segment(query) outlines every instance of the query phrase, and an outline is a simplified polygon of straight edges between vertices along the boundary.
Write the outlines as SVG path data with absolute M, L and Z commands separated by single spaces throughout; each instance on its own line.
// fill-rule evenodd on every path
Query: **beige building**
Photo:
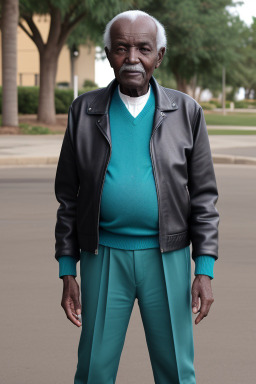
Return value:
M 81 88 L 85 80 L 90 80 L 95 81 L 95 47 L 79 46 L 79 55 L 73 59 L 73 70 L 72 68 L 70 52 L 67 46 L 65 45 L 62 50 L 59 57 L 57 75 L 56 80 L 56 84 L 61 83 L 65 83 L 72 84 L 71 77 L 71 72 L 78 77 L 78 87 Z M 20 27 L 18 27 L 17 56 L 17 84 L 20 86 L 32 86 L 39 85 L 39 54 L 37 48 L 33 42 Z M 43 40 L 46 41 L 49 29 L 50 16 L 38 16 L 33 17 L 35 22 L 42 35 Z M 0 85 L 2 85 L 2 71 L 0 70 Z M 0 68 L 1 70 L 1 51 L 0 53 Z M 0 34 L 0 43 L 1 41 L 1 32 Z

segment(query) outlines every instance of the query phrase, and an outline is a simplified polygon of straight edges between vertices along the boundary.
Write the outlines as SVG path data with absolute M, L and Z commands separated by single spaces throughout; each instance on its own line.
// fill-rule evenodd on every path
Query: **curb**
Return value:
M 44 165 L 55 164 L 57 165 L 59 157 L 8 157 L 4 158 L 0 158 L 0 166 L 15 165 L 19 166 L 26 165 Z
M 0 158 L 0 166 L 17 166 L 30 165 L 34 166 L 47 165 L 57 165 L 59 157 L 57 155 L 52 157 L 8 157 L 4 158 L 4 157 Z M 252 157 L 235 156 L 227 155 L 213 155 L 212 156 L 214 164 L 235 164 L 252 165 L 256 165 L 256 158 Z
M 252 165 L 256 165 L 256 158 L 252 157 L 239 156 L 223 155 L 214 155 L 213 153 L 212 157 L 215 164 L 235 164 Z

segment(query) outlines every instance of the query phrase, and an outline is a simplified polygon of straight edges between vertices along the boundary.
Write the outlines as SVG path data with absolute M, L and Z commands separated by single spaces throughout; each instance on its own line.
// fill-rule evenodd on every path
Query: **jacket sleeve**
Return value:
M 74 257 L 76 259 L 80 259 L 80 252 L 78 243 L 77 228 L 77 220 L 76 216 L 77 208 L 77 198 L 79 187 L 79 179 L 76 164 L 74 145 L 74 132 L 75 126 L 72 105 L 69 109 L 68 118 L 68 125 L 64 137 L 58 163 L 55 181 L 55 193 L 57 201 L 60 203 L 57 213 L 57 220 L 55 230 L 55 258 L 66 255 Z
M 212 158 L 207 130 L 204 115 L 201 107 L 199 107 L 194 120 L 193 129 L 193 148 L 188 161 L 188 186 L 190 198 L 191 208 L 189 223 L 190 229 L 190 236 L 192 243 L 192 258 L 202 255 L 208 255 L 218 258 L 218 233 L 219 215 L 215 205 L 218 199 L 218 193 Z

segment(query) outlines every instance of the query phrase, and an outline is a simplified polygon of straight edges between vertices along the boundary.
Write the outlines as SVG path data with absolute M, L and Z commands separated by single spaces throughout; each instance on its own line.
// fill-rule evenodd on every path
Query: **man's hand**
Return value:
M 198 316 L 196 317 L 195 322 L 196 325 L 205 317 L 207 316 L 211 306 L 214 301 L 213 296 L 211 285 L 211 280 L 209 276 L 205 275 L 197 275 L 194 280 L 192 286 L 191 290 L 192 294 L 192 305 L 193 313 L 195 314 L 199 312 L 200 312 Z M 201 302 L 200 308 L 199 305 L 199 297 Z
M 81 306 L 79 298 L 80 293 L 79 288 L 79 286 L 76 280 L 75 281 L 75 276 L 67 275 L 68 276 L 63 276 L 63 292 L 61 304 L 65 312 L 68 319 L 74 324 L 79 327 L 81 326 L 81 322 L 76 318 L 76 315 L 80 315 L 81 313 Z

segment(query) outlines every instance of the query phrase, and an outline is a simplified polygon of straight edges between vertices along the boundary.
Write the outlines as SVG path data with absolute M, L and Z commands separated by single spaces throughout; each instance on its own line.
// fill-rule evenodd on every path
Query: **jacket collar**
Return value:
M 117 80 L 115 78 L 107 87 L 102 89 L 98 92 L 96 96 L 89 105 L 87 111 L 88 114 L 108 114 L 109 107 L 112 96 L 114 90 L 118 84 Z M 163 111 L 170 111 L 178 109 L 178 106 L 175 99 L 174 95 L 170 93 L 168 97 L 165 90 L 154 78 L 155 77 L 151 77 L 150 82 L 154 90 L 156 98 L 156 109 Z

